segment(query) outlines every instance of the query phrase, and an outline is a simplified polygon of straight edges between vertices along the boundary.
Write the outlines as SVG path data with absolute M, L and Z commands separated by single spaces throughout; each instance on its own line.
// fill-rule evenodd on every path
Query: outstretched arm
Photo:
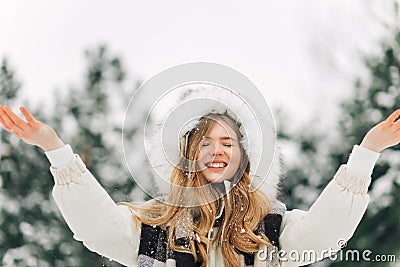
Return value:
M 394 112 L 384 121 L 376 125 L 368 132 L 359 146 L 355 146 L 347 164 L 341 166 L 331 181 L 308 211 L 296 210 L 289 211 L 284 214 L 281 228 L 280 241 L 282 250 L 287 253 L 284 258 L 288 261 L 281 262 L 283 267 L 305 265 L 329 256 L 339 250 L 350 239 L 362 218 L 369 202 L 369 196 L 367 192 L 371 179 L 372 170 L 380 152 L 389 147 L 399 144 L 400 140 L 400 123 L 397 119 L 400 115 L 400 108 Z M 291 259 L 289 253 L 295 257 L 300 256 L 296 259 Z
M 135 265 L 137 258 L 137 252 L 139 244 L 140 228 L 137 218 L 133 215 L 133 211 L 126 206 L 116 204 L 89 171 L 78 155 L 74 155 L 70 146 L 64 144 L 51 127 L 35 119 L 24 107 L 19 108 L 27 120 L 20 119 L 9 107 L 0 105 L 0 122 L 3 128 L 28 143 L 42 148 L 52 164 L 50 170 L 54 177 L 55 183 L 53 190 L 53 196 L 60 211 L 73 233 L 76 240 L 81 241 L 91 250 L 126 265 Z

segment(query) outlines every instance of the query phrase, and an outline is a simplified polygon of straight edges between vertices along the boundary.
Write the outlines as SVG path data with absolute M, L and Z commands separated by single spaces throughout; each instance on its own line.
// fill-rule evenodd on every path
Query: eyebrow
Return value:
M 219 138 L 221 140 L 230 140 L 236 142 L 237 142 L 236 139 L 228 136 L 224 136 Z M 205 136 L 204 139 L 213 139 L 211 137 Z

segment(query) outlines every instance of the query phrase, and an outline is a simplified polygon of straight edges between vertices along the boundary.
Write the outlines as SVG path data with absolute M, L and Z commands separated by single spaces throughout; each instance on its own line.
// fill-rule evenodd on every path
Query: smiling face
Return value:
M 199 157 L 197 163 L 198 167 L 208 182 L 213 182 L 220 183 L 233 177 L 238 170 L 241 162 L 242 153 L 238 136 L 234 129 L 226 122 L 220 119 L 213 124 L 213 125 L 206 135 L 203 138 L 199 145 Z

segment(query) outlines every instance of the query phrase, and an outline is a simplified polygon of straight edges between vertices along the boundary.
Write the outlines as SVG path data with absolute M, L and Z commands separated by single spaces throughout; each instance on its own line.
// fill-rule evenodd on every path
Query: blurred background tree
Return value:
M 42 150 L 24 143 L 11 134 L 1 131 L 0 196 L 0 266 L 121 266 L 89 251 L 79 242 L 73 241 L 72 234 L 56 207 L 51 195 L 53 183 L 49 170 L 49 164 Z M 105 46 L 100 46 L 85 53 L 87 69 L 82 86 L 73 87 L 63 92 L 58 91 L 55 96 L 54 112 L 49 112 L 50 103 L 42 104 L 37 108 L 29 107 L 29 101 L 25 104 L 34 116 L 55 128 L 61 138 L 72 145 L 75 152 L 81 155 L 84 161 L 115 201 L 124 201 L 139 200 L 143 194 L 139 194 L 124 164 L 121 146 L 122 118 L 132 90 L 127 90 L 124 85 L 125 75 L 120 58 L 111 54 Z M 1 104 L 6 104 L 16 110 L 23 100 L 18 94 L 21 86 L 5 58 L 1 66 L 0 85 L 0 94 Z M 135 128 L 126 130 L 134 134 Z
M 322 131 L 313 122 L 300 129 L 291 129 L 283 122 L 290 121 L 283 112 L 277 111 L 279 119 L 282 124 L 279 129 L 278 137 L 282 147 L 288 147 L 292 153 L 286 154 L 285 168 L 287 177 L 283 189 L 282 196 L 289 209 L 298 208 L 308 209 L 333 176 L 340 165 L 346 163 L 353 145 L 360 144 L 367 131 L 381 121 L 387 118 L 389 114 L 400 107 L 400 29 L 398 24 L 391 28 L 393 38 L 382 42 L 380 55 L 375 57 L 365 56 L 365 63 L 369 72 L 368 80 L 357 79 L 354 85 L 354 94 L 340 105 L 340 119 L 337 125 L 332 124 L 331 128 Z M 368 250 L 372 250 L 371 259 L 376 255 L 395 255 L 400 262 L 400 174 L 400 147 L 398 146 L 386 150 L 382 153 L 375 167 L 369 192 L 371 199 L 367 211 L 353 237 L 343 251 L 343 256 L 347 249 Z M 399 266 L 392 262 L 340 261 L 333 262 L 328 259 L 320 263 L 316 263 L 309 266 L 330 266 L 334 267 L 349 266 Z M 323 110 L 315 118 L 315 122 L 323 116 Z M 400 11 L 396 5 L 396 12 Z

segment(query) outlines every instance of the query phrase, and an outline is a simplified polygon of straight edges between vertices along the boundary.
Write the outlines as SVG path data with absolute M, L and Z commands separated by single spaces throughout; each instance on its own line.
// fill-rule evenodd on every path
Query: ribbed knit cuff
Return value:
M 66 166 L 72 162 L 73 158 L 73 153 L 72 149 L 70 145 L 66 145 L 62 147 L 57 149 L 45 152 L 45 154 L 50 162 L 51 166 L 55 168 L 61 168 Z
M 365 177 L 370 177 L 371 175 L 376 162 L 378 160 L 380 153 L 375 152 L 366 148 L 362 147 L 358 145 L 355 145 L 350 155 L 347 165 L 347 170 L 353 174 L 354 176 Z
M 371 182 L 371 178 L 370 176 L 366 177 L 362 177 L 356 176 L 351 172 L 348 171 L 346 165 L 341 165 L 334 177 L 334 179 L 337 183 L 338 184 L 344 188 L 355 194 L 366 194 L 368 190 L 368 188 Z
M 52 165 L 50 168 L 50 172 L 52 173 L 56 185 L 66 185 L 70 183 L 78 178 L 82 176 L 82 175 L 86 170 L 86 166 L 83 162 L 79 156 L 79 155 L 75 154 L 71 163 L 66 166 L 62 168 L 54 168 Z

